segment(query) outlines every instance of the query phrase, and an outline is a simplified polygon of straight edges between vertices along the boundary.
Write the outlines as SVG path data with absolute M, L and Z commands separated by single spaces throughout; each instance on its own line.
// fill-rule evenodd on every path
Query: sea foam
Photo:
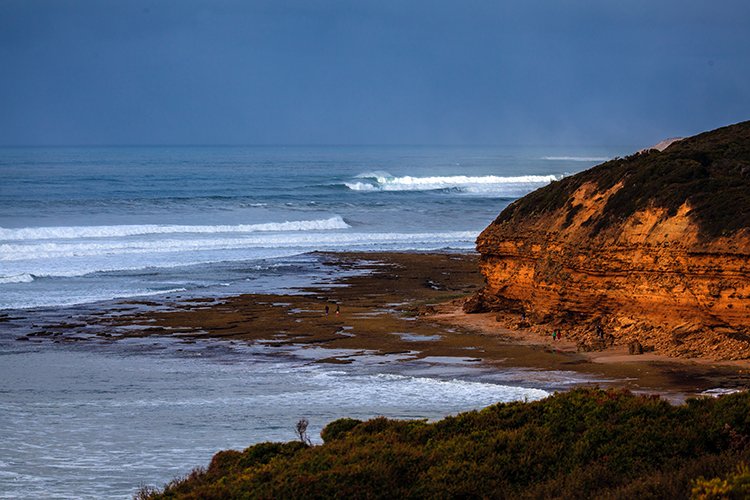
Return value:
M 406 176 L 396 177 L 384 172 L 362 173 L 355 178 L 363 180 L 345 183 L 346 187 L 355 191 L 417 191 L 440 190 L 455 190 L 468 193 L 487 194 L 496 194 L 515 193 L 520 189 L 524 191 L 530 191 L 559 179 L 554 175 L 494 176 L 496 175 L 474 176 L 457 175 L 453 176 L 434 176 L 422 177 Z
M 155 234 L 165 234 L 188 233 L 196 234 L 274 232 L 289 231 L 316 231 L 346 229 L 351 227 L 339 215 L 325 219 L 261 223 L 257 224 L 221 225 L 140 225 L 85 226 L 37 227 L 7 229 L 0 227 L 0 241 L 42 240 L 47 239 L 109 238 Z
M 28 283 L 33 282 L 34 278 L 31 274 L 25 273 L 20 274 L 5 276 L 0 276 L 0 284 L 21 283 Z
M 222 237 L 177 239 L 173 238 L 152 240 L 102 240 L 78 242 L 31 242 L 0 244 L 0 261 L 22 261 L 108 255 L 109 256 L 129 254 L 154 254 L 219 250 L 266 248 L 299 248 L 309 252 L 319 248 L 360 247 L 374 245 L 403 244 L 433 244 L 459 242 L 473 242 L 477 234 L 471 231 L 454 231 L 431 233 L 349 233 L 281 234 L 247 235 L 243 237 Z
M 583 156 L 545 156 L 541 159 L 551 161 L 569 161 L 592 162 L 600 162 L 607 161 L 611 158 L 607 157 Z
M 24 287 L 33 285 L 43 278 L 74 278 L 99 273 L 129 272 L 149 269 L 158 274 L 167 269 L 224 262 L 235 262 L 262 259 L 286 258 L 314 251 L 398 251 L 402 250 L 429 251 L 449 248 L 469 250 L 473 248 L 477 232 L 469 231 L 454 231 L 434 233 L 268 233 L 256 233 L 242 238 L 213 235 L 202 238 L 198 235 L 184 239 L 169 238 L 153 240 L 144 238 L 123 240 L 73 240 L 53 242 L 43 240 L 13 244 L 0 244 L 0 268 L 4 277 L 13 277 L 14 283 L 5 282 L 2 286 Z M 0 309 L 9 307 L 10 300 L 2 307 L 6 297 L 0 297 Z

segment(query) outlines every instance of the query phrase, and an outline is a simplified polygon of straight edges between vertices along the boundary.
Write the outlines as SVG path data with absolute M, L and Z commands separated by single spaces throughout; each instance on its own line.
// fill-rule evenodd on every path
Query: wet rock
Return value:
M 638 355 L 643 354 L 644 350 L 643 347 L 639 341 L 635 340 L 635 341 L 629 343 L 628 347 L 628 351 L 630 355 Z
M 437 313 L 437 311 L 435 307 L 431 305 L 422 305 L 424 306 L 419 306 L 417 309 L 417 315 L 422 316 L 433 315 Z
M 473 314 L 486 312 L 488 311 L 486 307 L 482 298 L 481 294 L 474 294 L 465 301 L 462 307 L 464 312 L 468 314 Z
M 430 279 L 427 279 L 424 284 L 425 287 L 438 291 L 442 291 L 446 289 L 443 285 Z

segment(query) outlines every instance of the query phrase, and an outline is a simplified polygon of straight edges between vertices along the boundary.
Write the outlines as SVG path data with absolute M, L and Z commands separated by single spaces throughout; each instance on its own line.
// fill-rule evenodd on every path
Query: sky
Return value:
M 243 0 L 120 0 L 0 0 L 0 145 L 414 144 L 447 145 L 649 145 L 667 137 L 686 136 L 750 118 L 750 2 L 744 0 L 585 1 L 581 0 L 431 0 Z

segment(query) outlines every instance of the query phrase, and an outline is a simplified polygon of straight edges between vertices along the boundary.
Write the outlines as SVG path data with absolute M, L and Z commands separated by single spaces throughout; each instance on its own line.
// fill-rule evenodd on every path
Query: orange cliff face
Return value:
M 511 204 L 479 237 L 477 244 L 486 285 L 478 298 L 482 309 L 524 311 L 531 323 L 567 330 L 568 335 L 584 343 L 595 342 L 602 332 L 616 344 L 628 344 L 635 341 L 670 355 L 734 359 L 750 358 L 750 204 L 744 196 L 750 197 L 750 121 L 677 143 L 661 153 L 654 151 L 608 162 L 588 171 L 559 181 Z M 726 149 L 739 158 L 727 158 Z

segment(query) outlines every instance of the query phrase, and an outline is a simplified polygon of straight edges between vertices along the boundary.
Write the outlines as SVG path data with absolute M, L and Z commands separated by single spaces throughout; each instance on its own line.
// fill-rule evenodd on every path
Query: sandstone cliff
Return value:
M 615 159 L 542 188 L 509 205 L 476 241 L 487 286 L 471 303 L 474 309 L 524 311 L 532 325 L 561 329 L 587 346 L 601 344 L 600 337 L 622 344 L 637 342 L 665 353 L 684 356 L 699 355 L 724 359 L 750 358 L 750 122 L 745 122 L 675 142 L 663 151 L 651 150 L 621 159 Z

